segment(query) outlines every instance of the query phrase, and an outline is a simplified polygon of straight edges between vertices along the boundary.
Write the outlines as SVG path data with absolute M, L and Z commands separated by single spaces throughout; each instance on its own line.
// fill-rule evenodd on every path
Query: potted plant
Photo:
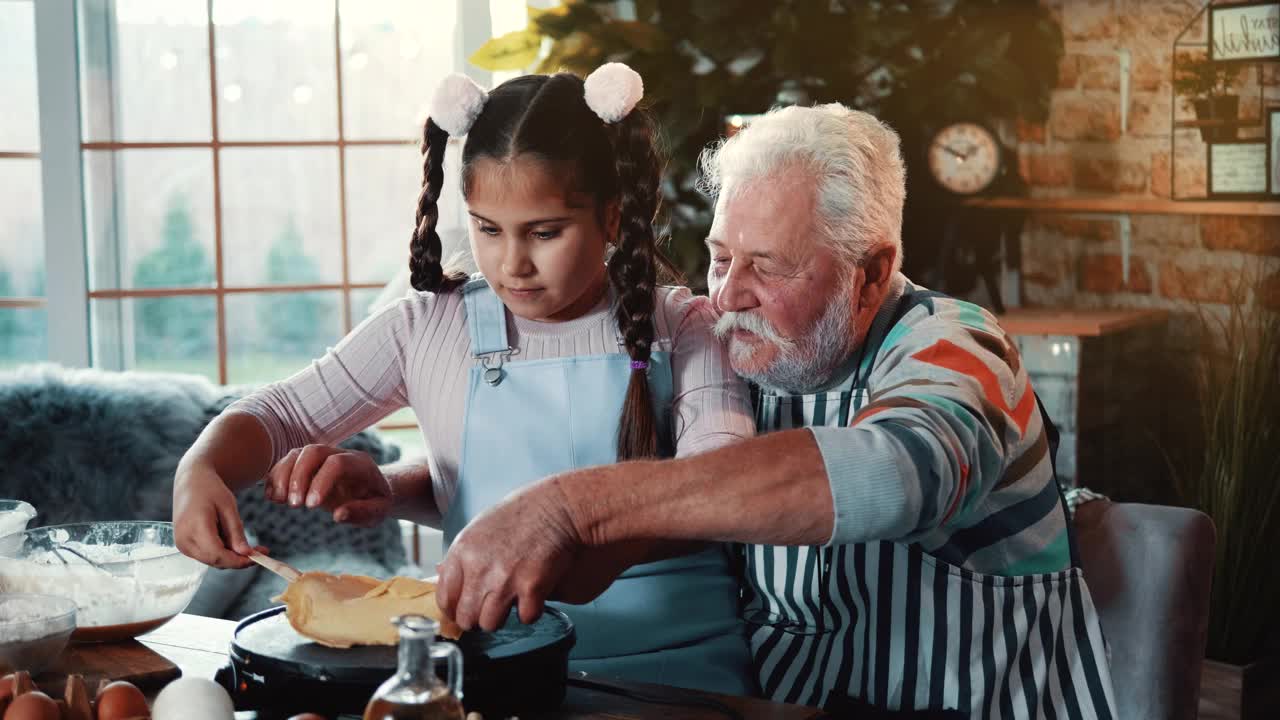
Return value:
M 1234 91 L 1234 85 L 1242 66 L 1213 61 L 1206 57 L 1194 57 L 1175 64 L 1177 69 L 1173 82 L 1174 89 L 1195 112 L 1199 121 L 1206 124 L 1199 127 L 1202 140 L 1206 142 L 1217 142 L 1235 140 L 1237 135 L 1236 121 L 1238 117 L 1239 97 Z
M 1247 284 L 1240 283 L 1223 320 L 1202 309 L 1200 325 L 1205 342 L 1196 364 L 1198 437 L 1191 450 L 1172 471 L 1181 501 L 1210 515 L 1217 529 L 1206 654 L 1201 692 L 1201 718 L 1233 717 L 1245 720 L 1280 717 L 1280 642 L 1277 610 L 1280 606 L 1280 569 L 1274 551 L 1280 544 L 1280 387 L 1280 315 L 1248 301 Z

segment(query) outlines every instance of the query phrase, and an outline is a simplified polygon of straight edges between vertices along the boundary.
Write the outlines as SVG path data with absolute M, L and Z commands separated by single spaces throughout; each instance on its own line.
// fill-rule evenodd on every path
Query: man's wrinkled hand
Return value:
M 465 630 L 477 627 L 491 631 L 503 625 L 512 605 L 517 605 L 521 622 L 531 623 L 541 615 L 545 603 L 573 570 L 583 549 L 583 543 L 562 495 L 553 481 L 544 481 L 523 489 L 476 517 L 454 540 L 438 569 L 439 575 L 437 602 L 444 613 Z
M 634 565 L 651 561 L 655 546 L 653 541 L 627 541 L 601 546 L 585 546 L 576 554 L 570 571 L 561 580 L 551 593 L 550 599 L 571 604 L 585 604 L 599 597 L 621 574 Z

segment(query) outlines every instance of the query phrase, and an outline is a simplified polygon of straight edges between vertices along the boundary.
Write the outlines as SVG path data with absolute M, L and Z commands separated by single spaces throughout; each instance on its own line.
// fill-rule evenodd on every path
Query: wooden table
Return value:
M 140 641 L 181 668 L 184 675 L 212 679 L 217 671 L 227 664 L 227 650 L 235 626 L 235 622 L 184 614 L 150 634 L 140 637 Z M 723 720 L 726 716 L 713 710 L 694 707 L 645 703 L 607 692 L 571 686 L 561 708 L 553 713 L 535 716 L 549 720 L 626 720 L 648 718 L 707 720 Z M 663 686 L 609 681 L 603 685 L 672 701 L 691 699 L 712 699 L 730 707 L 747 720 L 811 720 L 823 714 L 815 708 L 777 703 L 757 699 L 717 695 Z M 254 713 L 237 713 L 237 718 L 251 719 Z

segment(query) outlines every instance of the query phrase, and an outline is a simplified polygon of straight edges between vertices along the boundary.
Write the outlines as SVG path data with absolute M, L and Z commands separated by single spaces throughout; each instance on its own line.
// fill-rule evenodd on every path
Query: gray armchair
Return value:
M 1209 516 L 1191 509 L 1096 500 L 1077 507 L 1074 520 L 1084 573 L 1109 643 L 1118 717 L 1128 720 L 1192 720 L 1197 717 L 1202 662 L 1206 643 L 1211 582 L 1214 558 L 1215 529 Z

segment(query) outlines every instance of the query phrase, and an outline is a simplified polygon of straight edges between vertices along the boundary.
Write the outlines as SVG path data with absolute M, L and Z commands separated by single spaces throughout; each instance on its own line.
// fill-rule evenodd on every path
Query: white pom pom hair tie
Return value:
M 438 86 L 433 97 L 429 112 L 432 120 L 451 136 L 461 136 L 467 134 L 484 107 L 488 94 L 476 83 L 464 74 L 454 73 L 443 79 Z
M 606 123 L 615 123 L 627 116 L 643 96 L 643 82 L 641 76 L 627 65 L 616 61 L 600 66 L 587 77 L 584 90 L 585 100 L 590 109 Z

